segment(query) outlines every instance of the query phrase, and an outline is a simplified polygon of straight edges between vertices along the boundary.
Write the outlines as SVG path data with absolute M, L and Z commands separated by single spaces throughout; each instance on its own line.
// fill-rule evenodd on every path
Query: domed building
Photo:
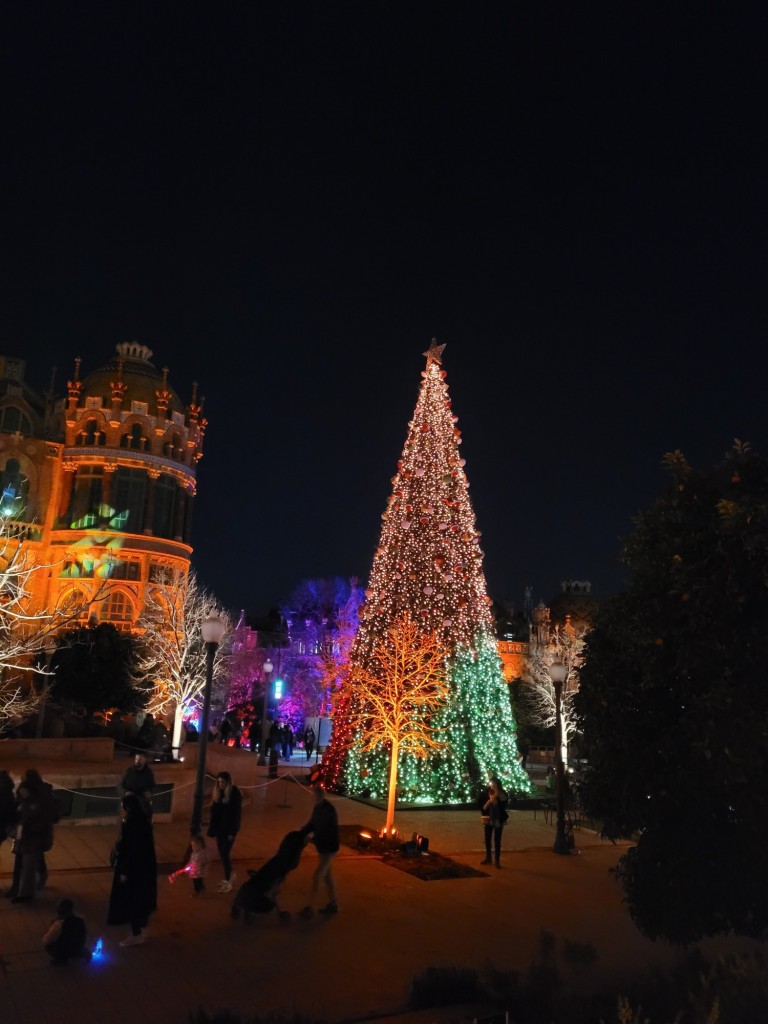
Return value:
M 49 609 L 75 598 L 83 607 L 82 618 L 107 622 L 131 631 L 142 608 L 147 585 L 187 574 L 191 556 L 192 513 L 196 488 L 196 466 L 202 454 L 206 424 L 194 385 L 191 399 L 186 405 L 168 383 L 168 370 L 154 367 L 151 349 L 134 341 L 116 345 L 116 355 L 104 366 L 80 379 L 81 360 L 77 358 L 66 396 L 57 400 L 52 389 L 44 396 L 36 396 L 24 382 L 25 362 L 17 359 L 0 359 L 0 508 L 9 534 L 21 539 L 28 557 L 49 570 L 32 574 L 32 611 Z

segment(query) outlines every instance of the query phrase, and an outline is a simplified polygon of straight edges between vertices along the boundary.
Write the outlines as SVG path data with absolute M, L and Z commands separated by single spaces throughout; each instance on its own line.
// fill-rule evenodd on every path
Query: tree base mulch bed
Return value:
M 357 825 L 340 825 L 340 840 L 342 844 L 363 855 L 378 857 L 386 864 L 424 881 L 476 877 L 488 877 L 488 873 L 455 861 L 438 853 L 429 852 L 406 856 L 400 852 L 399 844 L 380 839 L 374 829 Z M 371 842 L 364 847 L 359 846 L 358 835 L 362 830 L 372 836 Z

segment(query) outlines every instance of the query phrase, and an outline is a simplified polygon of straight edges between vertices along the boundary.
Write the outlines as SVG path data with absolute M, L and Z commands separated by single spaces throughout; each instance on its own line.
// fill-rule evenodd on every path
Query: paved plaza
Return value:
M 577 853 L 562 857 L 551 852 L 555 826 L 530 810 L 512 810 L 504 835 L 502 870 L 491 868 L 481 877 L 426 882 L 343 846 L 335 867 L 341 912 L 333 918 L 305 920 L 296 914 L 306 902 L 317 852 L 308 846 L 298 869 L 287 878 L 281 902 L 293 915 L 287 923 L 270 914 L 245 924 L 230 920 L 231 897 L 215 892 L 222 871 L 215 858 L 209 871 L 207 895 L 195 900 L 185 877 L 169 886 L 166 873 L 182 863 L 189 832 L 187 822 L 155 823 L 157 855 L 160 863 L 159 902 L 145 946 L 122 949 L 117 945 L 128 929 L 105 926 L 106 910 L 111 879 L 108 857 L 118 825 L 64 824 L 57 826 L 48 886 L 31 907 L 0 900 L 0 1024 L 188 1024 L 190 1011 L 228 1009 L 246 1016 L 280 1013 L 328 1021 L 357 1021 L 403 1013 L 412 976 L 428 967 L 448 964 L 525 970 L 535 958 L 542 929 L 562 940 L 592 944 L 598 952 L 598 964 L 572 980 L 581 987 L 651 964 L 672 964 L 681 954 L 668 946 L 642 939 L 629 919 L 609 870 L 622 851 L 586 830 L 577 831 Z M 262 768 L 244 793 L 243 827 L 233 850 L 238 879 L 273 855 L 283 834 L 307 822 L 312 805 L 304 764 L 297 760 L 272 781 Z M 428 836 L 432 850 L 477 868 L 483 855 L 482 828 L 476 811 L 422 811 L 399 813 L 396 823 L 405 837 L 416 831 Z M 69 896 L 87 920 L 91 937 L 103 939 L 103 956 L 92 964 L 74 963 L 65 968 L 50 966 L 39 942 L 60 898 Z M 341 823 L 380 828 L 385 816 L 378 808 L 332 796 Z M 12 863 L 8 842 L 0 848 L 0 884 L 7 889 Z M 404 1016 L 400 1020 L 438 1020 L 434 1014 Z

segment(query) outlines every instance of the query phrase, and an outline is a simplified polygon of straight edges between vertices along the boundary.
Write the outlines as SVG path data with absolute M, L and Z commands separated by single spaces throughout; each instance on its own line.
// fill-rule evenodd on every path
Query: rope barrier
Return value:
M 262 789 L 279 782 L 288 779 L 301 786 L 299 779 L 294 773 L 286 772 L 278 776 L 268 779 L 264 782 L 250 786 L 237 785 L 241 792 Z M 113 796 L 107 796 L 70 789 L 62 786 L 56 786 L 54 792 L 64 792 L 84 797 L 90 800 L 111 800 L 122 799 L 122 794 L 117 793 Z M 177 785 L 165 789 L 154 790 L 152 794 L 153 798 L 159 797 L 185 788 L 189 788 L 195 785 L 195 780 L 191 782 Z M 206 781 L 216 781 L 217 776 L 206 774 Z

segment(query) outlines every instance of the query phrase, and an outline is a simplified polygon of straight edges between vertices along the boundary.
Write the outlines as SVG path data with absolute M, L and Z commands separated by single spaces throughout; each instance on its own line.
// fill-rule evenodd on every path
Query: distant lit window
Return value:
M 95 419 L 89 419 L 86 423 L 84 430 L 77 436 L 77 445 L 85 447 L 103 446 L 106 442 L 106 437 L 105 432 L 100 430 L 98 421 Z
M 122 528 L 127 532 L 138 533 L 143 532 L 143 516 L 146 487 L 146 475 L 144 471 L 120 466 L 115 473 L 112 492 L 112 503 L 123 524 Z
M 15 459 L 9 459 L 6 464 L 0 476 L 0 512 L 6 519 L 17 520 L 24 520 L 26 511 L 29 486 L 28 478 L 21 471 L 19 462 Z
M 114 623 L 127 622 L 133 622 L 133 604 L 127 595 L 121 591 L 116 590 L 111 593 L 104 606 L 101 618 L 106 621 Z
M 93 527 L 97 524 L 101 509 L 104 471 L 102 466 L 85 466 L 78 468 L 70 500 L 69 516 L 71 529 L 84 529 Z
M 142 427 L 140 423 L 134 422 L 130 431 L 121 436 L 120 445 L 123 448 L 129 448 L 133 450 L 144 450 L 146 440 L 143 435 Z
M 158 478 L 155 485 L 155 501 L 152 528 L 154 537 L 173 538 L 173 528 L 178 486 L 174 478 L 166 474 L 161 474 Z
M 174 434 L 170 440 L 166 442 L 163 449 L 163 453 L 166 458 L 172 459 L 178 461 L 183 461 L 184 453 L 184 448 L 182 439 L 178 434 Z
M 111 579 L 132 580 L 136 580 L 140 579 L 140 562 L 133 560 L 115 560 L 112 565 L 110 576 Z
M 5 433 L 20 433 L 24 435 L 32 435 L 32 430 L 31 423 L 28 417 L 18 408 L 14 406 L 6 406 L 0 412 L 0 432 Z

